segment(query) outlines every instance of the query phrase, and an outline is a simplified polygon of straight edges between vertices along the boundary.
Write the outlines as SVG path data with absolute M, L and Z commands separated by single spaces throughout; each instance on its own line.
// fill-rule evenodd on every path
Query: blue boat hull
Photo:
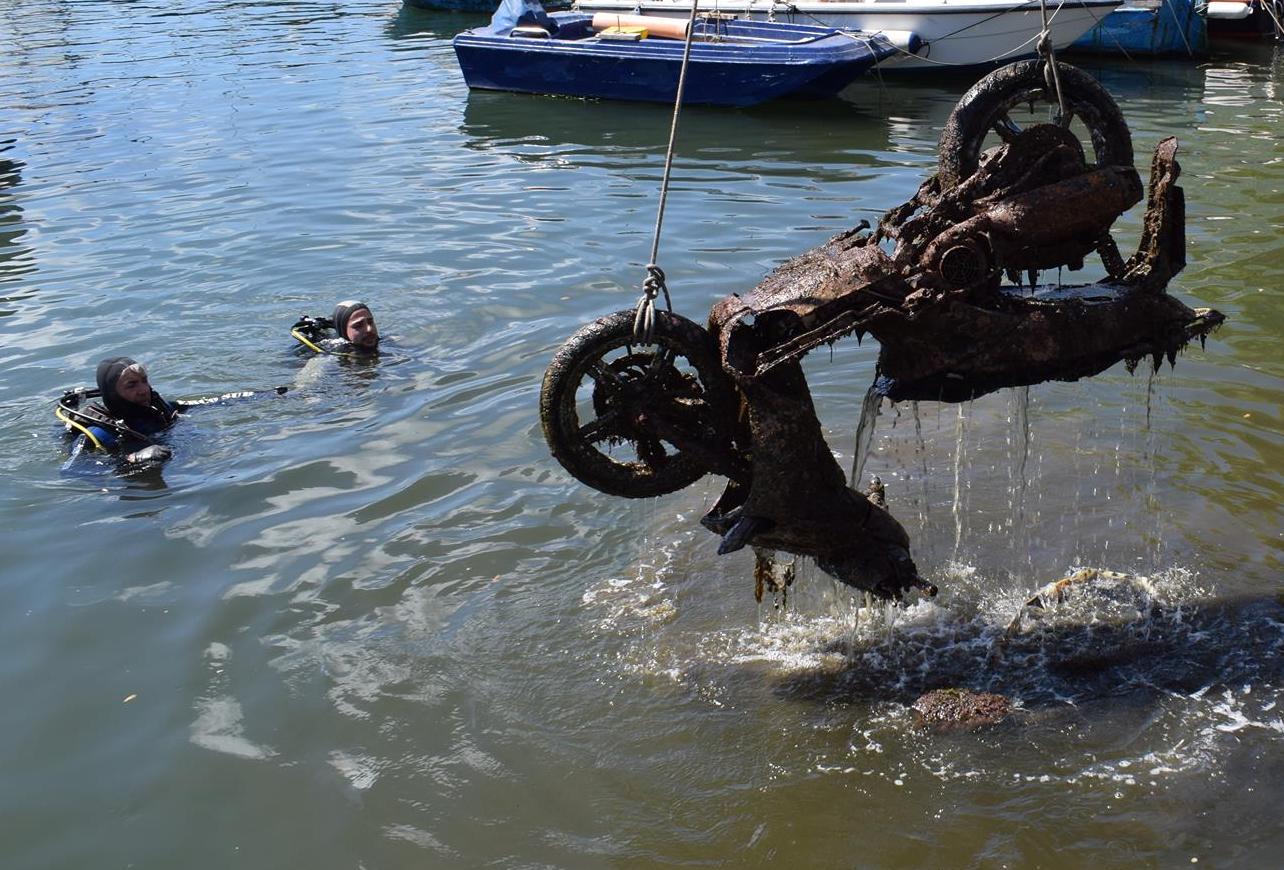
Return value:
M 589 26 L 592 17 L 571 12 L 552 15 L 559 27 L 556 38 L 536 39 L 497 34 L 484 27 L 458 34 L 453 43 L 467 85 L 473 88 L 593 98 L 672 103 L 675 97 L 684 47 L 683 40 L 651 38 L 628 42 L 595 39 Z M 684 97 L 685 103 L 726 106 L 749 106 L 782 96 L 819 97 L 832 96 L 897 49 L 881 37 L 852 38 L 826 28 L 740 20 L 707 24 L 711 33 L 715 25 L 724 42 L 693 42 Z
M 1110 13 L 1095 27 L 1070 46 L 1071 50 L 1102 54 L 1125 54 L 1131 56 L 1162 57 L 1166 56 L 1193 57 L 1206 55 L 1208 48 L 1208 35 L 1205 17 L 1196 10 L 1194 0 L 1163 0 L 1159 4 L 1126 5 Z

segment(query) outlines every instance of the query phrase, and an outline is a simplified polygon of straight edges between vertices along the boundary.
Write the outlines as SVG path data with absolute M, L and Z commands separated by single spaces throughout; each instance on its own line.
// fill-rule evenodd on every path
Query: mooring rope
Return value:
M 1283 5 L 1273 0 L 1263 0 L 1261 6 L 1271 19 L 1274 25 L 1274 35 L 1277 40 L 1284 39 L 1284 21 L 1276 14 L 1275 7 Z
M 672 309 L 671 299 L 663 270 L 658 265 L 658 254 L 676 139 L 697 15 L 698 0 L 693 0 L 675 98 L 674 108 L 662 179 L 657 216 L 649 262 L 646 267 L 646 276 L 643 283 L 643 293 L 635 307 L 633 328 L 635 340 L 646 346 L 652 343 L 655 314 L 655 299 L 663 292 L 666 308 Z
M 1188 14 L 1184 22 L 1178 18 L 1177 13 L 1170 3 L 1165 2 L 1161 4 L 1161 8 L 1156 12 L 1157 17 L 1161 14 L 1166 7 L 1190 58 L 1195 58 L 1195 52 L 1187 37 L 1187 31 L 1190 21 L 1190 16 L 1195 15 L 1194 4 L 1190 7 Z
M 1104 34 L 1108 35 L 1116 50 L 1127 60 L 1135 65 L 1140 65 L 1128 52 L 1113 34 Z M 1097 16 L 1090 7 L 1084 6 L 1085 10 L 1094 21 L 1094 26 L 1089 32 L 1099 27 L 1105 19 Z

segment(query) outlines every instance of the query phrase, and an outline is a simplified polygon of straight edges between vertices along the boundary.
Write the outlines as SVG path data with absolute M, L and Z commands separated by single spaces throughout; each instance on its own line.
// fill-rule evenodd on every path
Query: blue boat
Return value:
M 464 31 L 452 40 L 467 85 L 472 88 L 622 100 L 673 103 L 685 47 L 685 38 L 660 38 L 646 28 L 686 29 L 687 19 L 648 19 L 646 26 L 603 28 L 604 17 L 618 22 L 622 17 L 600 12 L 597 16 L 573 12 L 548 14 L 533 0 L 505 0 L 487 27 Z M 815 98 L 835 95 L 878 62 L 901 51 L 884 37 L 815 26 L 711 17 L 696 19 L 683 103 L 725 106 L 746 106 L 785 96 Z
M 1208 31 L 1203 9 L 1208 4 L 1192 0 L 1131 0 L 1112 12 L 1095 27 L 1070 46 L 1070 51 L 1148 57 L 1202 57 L 1208 52 Z

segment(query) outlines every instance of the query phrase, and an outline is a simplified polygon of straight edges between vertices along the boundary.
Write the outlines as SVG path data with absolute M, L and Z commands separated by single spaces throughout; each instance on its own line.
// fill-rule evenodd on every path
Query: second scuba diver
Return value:
M 57 416 L 66 424 L 69 431 L 78 431 L 81 435 L 73 447 L 73 456 L 87 448 L 118 454 L 127 462 L 135 463 L 164 461 L 172 455 L 170 448 L 154 442 L 154 437 L 174 425 L 184 405 L 169 402 L 151 387 L 145 367 L 131 358 L 122 356 L 105 359 L 98 366 L 96 375 L 97 389 L 68 391 L 58 403 Z
M 359 356 L 377 354 L 380 337 L 372 312 L 366 303 L 356 300 L 339 302 L 330 318 L 304 316 L 292 326 L 291 335 L 302 344 L 315 352 Z

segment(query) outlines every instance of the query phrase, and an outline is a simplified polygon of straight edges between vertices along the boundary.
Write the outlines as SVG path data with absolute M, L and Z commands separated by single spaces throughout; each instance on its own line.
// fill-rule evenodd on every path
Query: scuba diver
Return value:
M 300 344 L 317 353 L 335 354 L 342 356 L 372 356 L 378 353 L 380 336 L 371 310 L 366 303 L 356 300 L 349 300 L 338 303 L 330 318 L 303 316 L 291 328 L 291 334 Z
M 67 391 L 59 400 L 54 415 L 64 423 L 68 433 L 80 433 L 72 446 L 68 466 L 84 451 L 97 451 L 118 456 L 125 464 L 153 464 L 163 462 L 172 456 L 172 448 L 157 442 L 156 438 L 173 426 L 181 414 L 197 406 L 228 403 L 266 395 L 283 395 L 289 388 L 283 386 L 267 391 L 239 391 L 206 398 L 197 398 L 176 402 L 169 401 L 152 388 L 145 367 L 131 358 L 122 356 L 104 359 L 96 368 L 97 389 L 80 388 Z
M 85 450 L 97 450 L 118 455 L 127 463 L 163 462 L 173 454 L 169 447 L 156 443 L 155 437 L 172 426 L 187 405 L 167 401 L 151 387 L 145 367 L 131 358 L 122 356 L 105 359 L 96 367 L 97 390 L 80 389 L 68 391 L 58 402 L 55 415 L 65 423 L 68 431 L 81 433 L 72 448 L 72 459 Z

